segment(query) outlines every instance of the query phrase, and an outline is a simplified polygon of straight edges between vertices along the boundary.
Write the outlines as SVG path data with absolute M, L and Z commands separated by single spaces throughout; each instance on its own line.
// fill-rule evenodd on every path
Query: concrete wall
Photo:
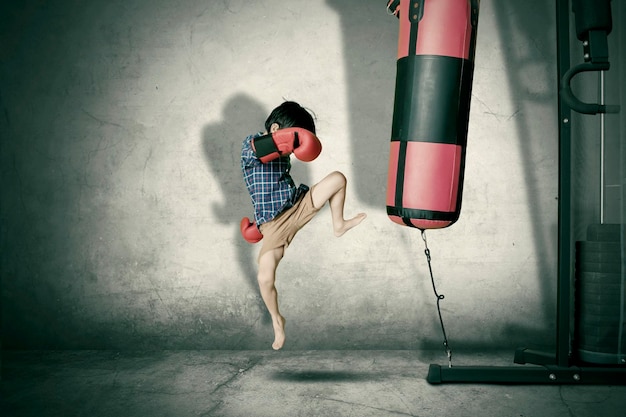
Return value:
M 440 348 L 442 339 L 420 232 L 393 224 L 386 218 L 384 198 L 396 68 L 397 20 L 386 14 L 384 0 L 205 1 L 115 0 L 83 2 L 34 0 L 18 6 L 2 6 L 0 79 L 2 191 L 2 341 L 5 348 L 224 349 L 268 349 L 272 339 L 271 326 L 255 282 L 257 249 L 240 239 L 238 222 L 253 211 L 239 171 L 240 144 L 246 135 L 261 129 L 267 113 L 284 99 L 297 100 L 314 111 L 325 152 L 312 164 L 293 163 L 296 181 L 312 184 L 334 169 L 343 170 L 349 181 L 346 215 L 365 210 L 370 215 L 364 224 L 339 239 L 333 237 L 327 207 L 296 238 L 279 269 L 277 286 L 287 325 L 287 349 Z M 459 222 L 447 229 L 427 233 L 446 329 L 452 348 L 500 348 L 553 345 L 555 323 L 557 170 L 555 15 L 551 1 L 482 0 L 480 16 L 463 208 Z

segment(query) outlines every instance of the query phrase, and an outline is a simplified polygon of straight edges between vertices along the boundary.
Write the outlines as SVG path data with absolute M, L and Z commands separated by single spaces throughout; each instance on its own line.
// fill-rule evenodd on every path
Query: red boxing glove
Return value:
M 243 237 L 247 242 L 252 243 L 256 243 L 262 240 L 263 236 L 259 230 L 255 223 L 251 222 L 248 217 L 243 217 L 240 223 L 240 227 L 241 233 Z
M 293 153 L 300 161 L 309 162 L 318 157 L 322 149 L 321 141 L 311 132 L 302 128 L 286 128 L 278 130 L 271 134 L 264 135 L 256 138 L 252 141 L 252 147 L 257 157 L 264 163 L 269 162 L 281 156 L 285 156 Z

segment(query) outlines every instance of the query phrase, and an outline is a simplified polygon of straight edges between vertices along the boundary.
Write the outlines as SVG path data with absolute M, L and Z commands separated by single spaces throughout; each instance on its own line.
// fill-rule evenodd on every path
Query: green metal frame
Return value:
M 572 251 L 572 223 L 571 210 L 572 206 L 571 177 L 572 162 L 571 153 L 571 109 L 564 99 L 558 95 L 559 135 L 558 246 L 557 307 L 556 351 L 552 353 L 534 351 L 524 348 L 518 348 L 515 353 L 514 364 L 531 366 L 468 366 L 452 367 L 430 364 L 427 380 L 431 384 L 454 383 L 548 384 L 560 385 L 567 384 L 585 384 L 626 385 L 626 366 L 595 366 L 587 364 L 578 367 L 571 356 L 570 308 L 572 304 L 571 285 L 573 273 Z M 570 48 L 569 35 L 570 27 L 569 0 L 556 0 L 557 34 L 557 69 L 560 83 L 570 67 Z

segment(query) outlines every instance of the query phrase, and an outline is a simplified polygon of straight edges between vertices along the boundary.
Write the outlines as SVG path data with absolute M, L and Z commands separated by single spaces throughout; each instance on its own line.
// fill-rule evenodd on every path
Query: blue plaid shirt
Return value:
M 262 163 L 256 156 L 252 148 L 251 140 L 263 134 L 259 133 L 249 136 L 243 141 L 241 157 L 241 166 L 245 182 L 253 204 L 256 224 L 259 226 L 273 219 L 281 213 L 294 205 L 310 188 L 306 185 L 302 184 L 296 187 L 289 173 L 291 165 L 289 156 L 280 157 L 267 163 Z

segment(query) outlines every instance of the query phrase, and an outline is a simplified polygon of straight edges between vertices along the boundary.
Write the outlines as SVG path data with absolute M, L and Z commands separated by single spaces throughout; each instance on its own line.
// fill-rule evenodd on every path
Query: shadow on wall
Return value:
M 545 228 L 545 215 L 539 209 L 546 206 L 547 201 L 543 201 L 539 192 L 542 184 L 555 180 L 555 194 L 557 177 L 551 178 L 543 178 L 538 176 L 537 164 L 543 149 L 552 149 L 553 153 L 544 157 L 549 160 L 552 155 L 556 161 L 558 145 L 556 102 L 558 98 L 556 63 L 556 24 L 555 7 L 551 2 L 535 1 L 531 6 L 512 0 L 492 2 L 496 18 L 504 60 L 507 64 L 506 73 L 510 90 L 519 104 L 519 111 L 515 116 L 516 131 L 513 132 L 519 143 L 519 154 L 526 181 L 526 199 L 533 232 L 535 250 L 538 255 L 535 260 L 540 292 L 537 296 L 539 306 L 543 309 L 543 326 L 554 334 L 556 315 L 556 255 L 557 223 Z M 536 120 L 529 120 L 529 110 L 536 106 L 554 107 L 552 125 L 545 130 L 555 135 L 537 135 L 538 129 L 531 129 Z M 530 336 L 529 343 L 545 342 L 545 334 L 526 331 Z M 528 44 L 523 48 L 516 47 L 517 40 L 523 40 Z M 549 148 L 546 143 L 552 144 Z M 556 201 L 553 207 L 557 207 Z
M 240 167 L 241 144 L 247 135 L 260 130 L 258 121 L 264 121 L 265 111 L 262 105 L 251 98 L 244 95 L 236 95 L 229 99 L 222 110 L 223 119 L 219 122 L 205 127 L 202 134 L 202 145 L 206 161 L 212 175 L 221 186 L 222 202 L 214 201 L 210 211 L 218 224 L 231 225 L 233 241 L 237 243 L 237 259 L 242 271 L 251 290 L 258 292 L 255 264 L 254 251 L 255 247 L 244 241 L 240 234 L 239 227 L 239 221 L 244 216 L 251 216 L 252 212 L 250 199 L 245 187 Z M 258 306 L 261 311 L 263 306 L 261 298 L 257 297 Z M 269 315 L 263 319 L 269 320 Z
M 256 294 L 257 304 L 264 323 L 270 323 L 270 317 L 259 294 L 256 273 L 256 255 L 261 244 L 251 245 L 244 240 L 240 233 L 239 225 L 241 218 L 245 216 L 253 219 L 253 207 L 243 179 L 240 162 L 242 141 L 249 135 L 264 130 L 264 123 L 269 113 L 260 102 L 244 94 L 237 94 L 228 99 L 223 108 L 221 122 L 205 126 L 202 135 L 202 145 L 204 153 L 211 175 L 220 184 L 222 201 L 214 201 L 211 210 L 216 223 L 227 225 L 232 229 L 232 241 L 236 243 L 238 264 L 246 278 L 251 290 Z M 308 170 L 304 169 L 302 164 L 295 164 L 292 174 L 296 183 L 303 182 L 310 185 Z

